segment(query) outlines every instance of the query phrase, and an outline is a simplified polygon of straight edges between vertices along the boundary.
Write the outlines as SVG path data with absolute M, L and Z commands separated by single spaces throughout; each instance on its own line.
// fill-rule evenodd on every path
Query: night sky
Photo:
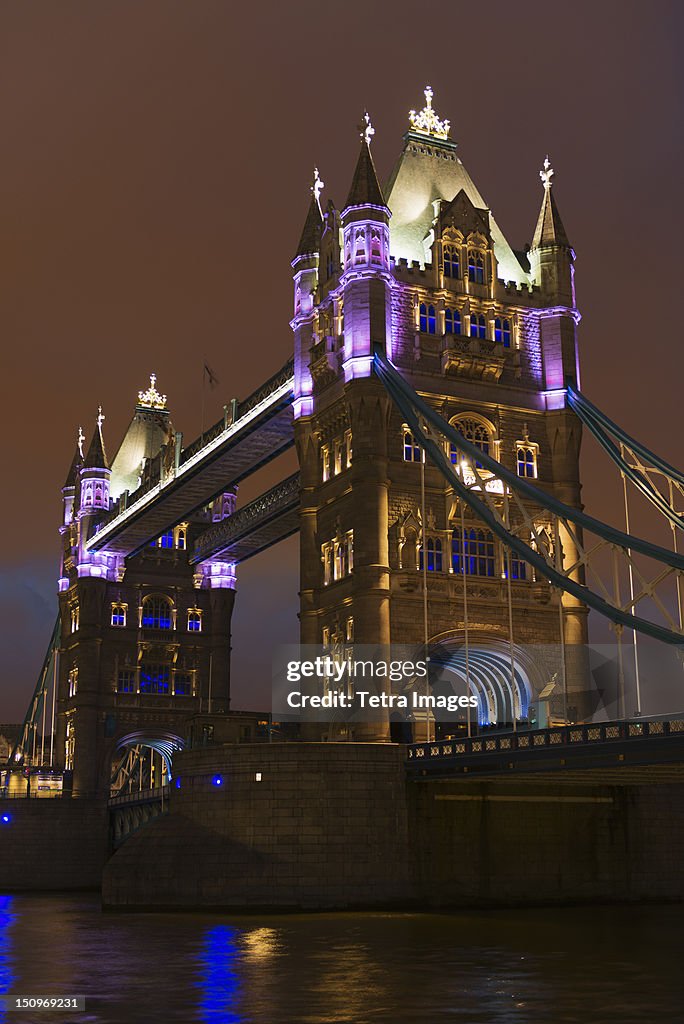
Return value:
M 680 3 L 672 2 L 479 3 L 373 2 L 239 4 L 198 0 L 35 3 L 27 0 L 0 9 L 0 336 L 2 343 L 3 524 L 0 599 L 0 722 L 22 720 L 56 615 L 61 487 L 72 456 L 79 422 L 90 438 L 99 402 L 105 411 L 105 441 L 112 457 L 152 370 L 168 397 L 174 423 L 189 441 L 200 432 L 202 365 L 205 357 L 221 383 L 208 397 L 207 422 L 213 422 L 232 395 L 244 396 L 286 361 L 291 351 L 292 258 L 306 211 L 314 163 L 326 184 L 323 200 L 344 201 L 358 151 L 357 122 L 367 105 L 376 129 L 372 152 L 383 180 L 400 151 L 409 109 L 423 107 L 423 87 L 431 83 L 439 116 L 450 118 L 461 157 L 514 248 L 530 242 L 542 196 L 538 172 L 547 150 L 555 169 L 554 194 L 576 254 L 583 390 L 618 422 L 668 459 L 681 465 L 682 309 L 682 64 L 677 62 L 684 20 Z M 270 642 L 297 641 L 297 542 L 292 540 L 241 568 L 234 626 L 234 705 L 262 704 L 270 687 Z M 589 440 L 583 453 L 586 509 L 621 525 L 621 485 Z M 242 500 L 279 476 L 280 466 L 244 486 Z

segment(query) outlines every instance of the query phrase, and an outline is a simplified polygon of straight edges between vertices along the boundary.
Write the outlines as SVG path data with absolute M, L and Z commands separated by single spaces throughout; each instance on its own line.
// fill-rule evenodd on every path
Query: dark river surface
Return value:
M 16 995 L 85 995 L 86 1012 L 0 1011 L 0 1020 L 9 1024 L 58 1021 L 134 1024 L 151 1022 L 289 1024 L 376 1024 L 438 1024 L 449 1021 L 467 1024 L 601 1024 L 605 1022 L 684 1022 L 684 927 L 681 906 L 592 907 L 428 914 L 370 913 L 246 917 L 221 914 L 102 914 L 95 896 L 0 896 L 0 993 Z

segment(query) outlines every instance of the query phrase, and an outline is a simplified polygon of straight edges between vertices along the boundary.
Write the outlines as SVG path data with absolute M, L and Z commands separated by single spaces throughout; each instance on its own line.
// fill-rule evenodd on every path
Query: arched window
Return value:
M 504 549 L 503 566 L 503 570 L 504 578 L 508 579 L 508 565 L 510 559 L 511 573 L 511 580 L 525 581 L 528 579 L 527 568 L 527 563 L 521 559 L 516 554 Z
M 131 669 L 119 669 L 117 677 L 117 692 L 122 693 L 136 693 L 136 686 L 135 671 Z
M 159 663 L 143 660 L 140 667 L 140 692 L 144 694 L 168 694 L 170 681 L 170 666 L 165 663 Z
M 445 310 L 445 333 L 448 334 L 461 335 L 461 313 L 457 310 L 453 310 L 447 307 Z
M 495 324 L 494 337 L 496 342 L 503 343 L 503 346 L 507 348 L 511 346 L 511 323 L 509 319 L 505 318 L 495 318 Z
M 435 334 L 436 330 L 436 315 L 434 306 L 421 303 L 419 309 L 419 329 L 421 333 Z
M 192 608 L 188 610 L 187 631 L 200 632 L 202 628 L 202 614 L 200 609 Z
M 492 437 L 490 429 L 482 421 L 464 416 L 453 421 L 453 425 L 470 442 L 486 454 L 491 454 L 492 444 Z M 453 465 L 459 465 L 465 458 L 454 443 L 450 443 L 450 460 Z M 481 462 L 475 461 L 476 468 L 483 468 Z
M 434 571 L 441 572 L 443 567 L 442 548 L 442 543 L 441 539 L 428 537 L 427 542 L 427 571 Z M 419 567 L 422 571 L 423 565 L 423 548 L 422 544 L 419 553 Z
M 192 677 L 189 672 L 181 671 L 176 671 L 174 674 L 173 691 L 175 696 L 192 696 Z
M 174 543 L 173 530 L 167 530 L 160 536 L 159 541 L 159 547 L 167 549 L 171 549 L 174 547 Z
M 529 478 L 536 478 L 537 474 L 536 457 L 536 449 L 531 446 L 519 444 L 517 448 L 517 472 L 519 476 Z
M 486 338 L 486 320 L 484 314 L 471 314 L 470 321 L 470 336 L 472 337 L 484 339 Z
M 450 245 L 444 245 L 444 273 L 445 277 L 454 278 L 460 278 L 459 251 L 457 247 Z
M 111 607 L 111 626 L 126 626 L 126 621 L 127 605 L 120 603 L 113 603 Z
M 468 274 L 470 282 L 481 284 L 485 283 L 484 264 L 484 259 L 482 254 L 474 250 L 470 250 L 468 254 Z
M 452 535 L 452 567 L 455 573 L 463 573 L 474 576 L 495 577 L 495 547 L 493 534 L 489 530 L 478 528 L 470 528 L 466 527 L 463 531 L 459 528 L 454 529 Z
M 403 460 L 409 462 L 420 462 L 422 457 L 422 450 L 420 446 L 414 438 L 411 431 L 405 428 L 403 434 Z
M 180 550 L 185 550 L 186 546 L 186 532 L 184 528 L 179 528 L 177 534 L 177 548 Z
M 170 601 L 163 597 L 152 595 L 144 599 L 143 604 L 142 624 L 144 627 L 160 629 L 172 629 L 172 605 Z

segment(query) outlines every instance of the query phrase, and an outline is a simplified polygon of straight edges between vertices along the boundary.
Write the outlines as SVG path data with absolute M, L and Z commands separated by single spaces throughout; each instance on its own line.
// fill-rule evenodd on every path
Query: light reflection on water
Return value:
M 437 1024 L 450 1021 L 462 1024 L 649 1024 L 684 1020 L 680 998 L 680 907 L 599 907 L 449 914 L 338 914 L 253 917 L 222 915 L 102 914 L 93 897 L 66 896 L 0 896 L 0 990 L 15 994 L 86 995 L 86 1013 L 26 1017 L 14 1012 L 0 1017 L 9 1024 L 40 1024 L 41 1020 L 91 1024 L 148 1024 L 155 1021 L 195 1024 Z

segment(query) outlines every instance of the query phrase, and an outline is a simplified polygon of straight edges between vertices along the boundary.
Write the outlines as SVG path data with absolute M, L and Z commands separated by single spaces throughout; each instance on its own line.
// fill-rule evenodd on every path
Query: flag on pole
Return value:
M 203 368 L 204 377 L 208 383 L 210 388 L 214 388 L 219 384 L 219 380 L 213 371 L 210 367 L 206 361 Z

